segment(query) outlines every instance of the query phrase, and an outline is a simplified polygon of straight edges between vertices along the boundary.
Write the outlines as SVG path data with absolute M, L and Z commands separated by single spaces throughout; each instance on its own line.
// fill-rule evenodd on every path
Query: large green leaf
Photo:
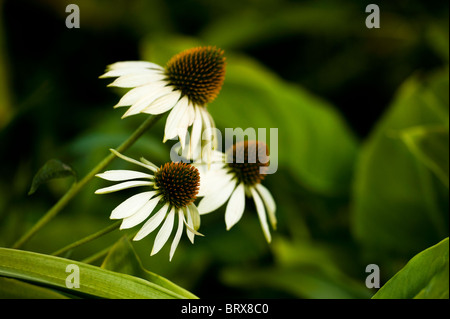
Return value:
M 178 286 L 167 279 L 145 269 L 130 242 L 126 236 L 124 236 L 111 248 L 101 267 L 105 269 L 127 274 L 141 278 L 165 288 L 178 294 L 186 298 L 198 298 L 188 291 Z
M 403 269 L 402 269 L 382 287 L 373 297 L 376 299 L 404 299 L 408 298 L 449 299 L 449 241 L 448 237 L 437 244 L 421 252 L 412 258 Z
M 355 236 L 369 253 L 395 254 L 400 258 L 405 258 L 422 250 L 448 235 L 448 190 L 424 164 L 423 160 L 419 159 L 404 142 L 404 132 L 413 127 L 448 126 L 448 69 L 434 74 L 425 80 L 415 76 L 409 79 L 404 83 L 392 104 L 364 145 L 356 168 L 353 195 L 354 199 L 352 225 Z M 414 145 L 421 144 L 420 149 L 424 155 L 430 156 L 440 162 L 448 156 L 448 146 L 443 148 L 441 141 L 430 143 L 429 139 L 419 141 L 419 135 L 414 138 Z M 410 133 L 407 138 L 412 138 Z
M 67 259 L 26 251 L 4 248 L 0 248 L 0 276 L 24 280 L 40 285 L 49 286 L 58 290 L 67 291 L 72 294 L 79 294 L 83 296 L 104 298 L 121 299 L 142 299 L 146 298 L 157 299 L 162 299 L 183 298 L 179 294 L 146 280 L 125 274 L 118 273 L 87 264 Z M 79 271 L 79 279 L 80 287 L 68 289 L 66 285 L 66 280 L 70 273 L 65 271 L 68 265 L 74 265 L 78 267 Z

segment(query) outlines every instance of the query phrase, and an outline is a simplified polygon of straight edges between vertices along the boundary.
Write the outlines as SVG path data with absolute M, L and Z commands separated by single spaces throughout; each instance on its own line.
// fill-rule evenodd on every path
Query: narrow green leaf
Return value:
M 392 278 L 372 297 L 375 299 L 407 299 L 411 298 L 444 299 L 449 299 L 449 241 L 448 237 L 437 244 L 421 252 L 415 256 Z
M 179 295 L 163 287 L 143 279 L 124 274 L 118 273 L 98 267 L 67 259 L 37 253 L 6 248 L 0 248 L 0 275 L 2 276 L 25 280 L 35 283 L 46 285 L 59 290 L 68 291 L 72 294 L 78 294 L 82 296 L 117 299 L 165 299 L 180 298 Z M 68 288 L 66 285 L 66 278 L 76 271 L 66 271 L 69 264 L 79 268 L 79 288 Z
M 32 183 L 31 187 L 28 193 L 29 196 L 34 193 L 38 188 L 42 184 L 49 181 L 57 178 L 61 178 L 65 177 L 72 176 L 76 178 L 76 174 L 74 170 L 68 165 L 64 163 L 57 159 L 51 159 L 44 164 L 39 170 L 34 177 Z
M 141 278 L 165 288 L 185 298 L 198 298 L 193 294 L 175 284 L 167 279 L 145 269 L 130 242 L 128 238 L 124 236 L 113 246 L 104 261 L 101 267 L 105 269 L 127 274 Z

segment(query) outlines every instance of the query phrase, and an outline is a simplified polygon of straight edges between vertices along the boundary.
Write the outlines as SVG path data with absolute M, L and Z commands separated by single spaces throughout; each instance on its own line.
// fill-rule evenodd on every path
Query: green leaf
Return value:
M 29 195 L 33 194 L 38 188 L 42 184 L 47 182 L 53 179 L 66 177 L 71 176 L 76 177 L 76 173 L 71 167 L 57 159 L 51 159 L 44 164 L 39 170 L 34 177 L 32 183 L 31 187 L 28 194 Z
M 448 235 L 448 190 L 424 164 L 425 155 L 430 164 L 441 167 L 448 157 L 448 145 L 446 155 L 442 153 L 444 136 L 433 134 L 423 140 L 424 134 L 407 135 L 408 143 L 404 142 L 405 135 L 398 134 L 413 127 L 437 127 L 448 126 L 448 70 L 444 69 L 424 79 L 413 76 L 402 85 L 396 97 L 363 146 L 356 168 L 353 191 L 353 206 L 352 226 L 354 235 L 369 253 L 375 254 L 378 259 L 391 255 L 403 259 L 422 250 Z M 411 153 L 411 145 L 416 146 L 415 153 Z M 423 159 L 417 157 L 419 150 Z
M 448 237 L 437 244 L 421 252 L 415 256 L 392 278 L 372 297 L 375 299 L 408 299 L 412 298 L 425 299 L 449 299 L 449 241 Z
M 128 238 L 124 236 L 112 247 L 105 259 L 101 267 L 113 271 L 127 274 L 141 278 L 165 288 L 176 293 L 185 298 L 198 298 L 188 291 L 178 286 L 167 279 L 145 269 L 135 251 Z
M 41 285 L 45 285 L 61 291 L 67 291 L 72 294 L 77 294 L 87 297 L 93 297 L 117 299 L 163 299 L 182 298 L 179 294 L 146 280 L 128 275 L 118 273 L 80 262 L 62 258 L 26 251 L 4 248 L 0 248 L 0 276 L 2 276 L 25 280 Z M 66 280 L 71 272 L 66 272 L 67 265 L 76 265 L 79 269 L 79 279 L 80 287 L 69 289 L 66 285 Z
M 42 287 L 15 279 L 3 277 L 0 277 L 0 299 L 66 299 L 69 298 L 60 293 L 50 289 Z
M 449 129 L 445 126 L 420 126 L 408 129 L 407 129 L 401 133 L 401 137 L 412 153 L 427 167 L 436 175 L 447 188 L 449 187 Z

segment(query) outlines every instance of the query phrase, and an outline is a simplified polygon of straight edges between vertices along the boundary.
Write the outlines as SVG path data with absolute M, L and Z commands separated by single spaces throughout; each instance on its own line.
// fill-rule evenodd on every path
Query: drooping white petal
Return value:
M 114 107 L 115 108 L 123 106 L 131 106 L 133 105 L 142 99 L 146 98 L 151 99 L 149 103 L 153 102 L 154 99 L 159 96 L 158 94 L 160 90 L 162 90 L 165 86 L 165 82 L 161 81 L 137 87 L 130 90 L 125 94 L 123 96 L 119 101 Z M 167 92 L 162 92 L 165 93 Z
M 188 130 L 189 124 L 191 117 L 192 112 L 194 112 L 194 107 L 190 104 L 188 104 L 187 109 L 185 116 L 181 118 L 179 122 L 177 127 L 179 139 L 183 150 L 184 149 L 186 140 L 186 135 Z
M 169 206 L 170 205 L 166 204 L 155 214 L 146 222 L 132 240 L 136 241 L 140 240 L 145 237 L 157 228 L 165 218 Z
M 225 220 L 227 231 L 238 222 L 241 218 L 244 212 L 245 206 L 245 193 L 244 184 L 240 183 L 236 188 L 231 196 L 226 209 L 225 216 Z
M 184 221 L 184 215 L 182 209 L 179 209 L 178 212 L 178 226 L 177 231 L 173 240 L 170 251 L 170 255 L 169 260 L 171 261 L 175 251 L 178 245 L 182 234 Z
M 135 74 L 125 75 L 118 78 L 107 86 L 113 87 L 132 88 L 148 84 L 154 82 L 163 80 L 165 76 L 162 73 L 149 70 Z
M 199 202 L 198 209 L 200 215 L 206 214 L 211 212 L 217 209 L 223 205 L 227 201 L 234 189 L 236 185 L 236 179 L 231 179 L 220 191 L 216 192 L 212 192 L 207 195 Z
M 195 204 L 190 204 L 188 207 L 193 224 L 192 223 L 194 230 L 198 231 L 197 230 L 200 228 L 201 222 L 201 220 L 199 212 Z
M 258 193 L 255 189 L 255 188 L 251 187 L 250 189 L 252 197 L 253 197 L 260 222 L 264 235 L 268 243 L 272 242 L 271 241 L 271 236 L 269 228 L 265 211 L 264 205 Z
M 118 157 L 124 160 L 129 162 L 146 168 L 154 172 L 155 170 L 156 172 L 157 168 L 155 169 L 156 166 L 155 165 L 151 165 L 144 163 L 138 161 L 124 155 L 120 153 L 113 149 L 110 149 L 111 152 Z
M 130 180 L 140 178 L 146 178 L 153 179 L 153 175 L 147 174 L 142 172 L 130 170 L 111 170 L 95 175 L 98 177 L 106 180 L 113 181 L 117 181 Z
M 150 181 L 128 181 L 121 183 L 117 184 L 107 187 L 99 189 L 95 191 L 95 194 L 105 194 L 130 188 L 144 186 L 149 186 L 154 184 L 154 182 Z
M 128 217 L 124 218 L 122 223 L 120 227 L 120 229 L 127 229 L 135 226 L 139 224 L 143 221 L 152 213 L 154 209 L 162 198 L 162 195 L 150 199 L 141 209 L 140 209 L 134 214 Z
M 174 104 L 167 103 L 161 104 L 160 108 L 155 107 L 151 109 L 151 106 L 158 101 L 163 100 L 167 100 L 169 96 L 176 95 L 172 98 L 176 98 L 178 92 L 173 92 L 172 88 L 167 86 L 164 81 L 155 82 L 148 90 L 146 94 L 136 101 L 135 101 L 124 115 L 124 117 L 140 113 L 155 114 L 159 114 L 164 112 L 172 108 Z
M 204 107 L 204 112 L 206 116 L 209 120 L 210 125 L 211 129 L 211 145 L 213 150 L 217 150 L 218 148 L 218 140 L 216 126 L 213 118 L 209 112 Z
M 164 70 L 164 68 L 154 63 L 146 61 L 120 61 L 122 62 L 118 62 L 108 65 L 107 68 L 108 70 L 129 69 L 134 69 L 138 68 L 139 69 L 144 68 L 153 69 Z
M 185 222 L 186 226 L 186 233 L 188 237 L 192 244 L 194 243 L 194 239 L 195 235 L 194 234 L 190 229 L 194 229 L 193 220 L 192 215 L 188 207 L 185 207 L 184 210 L 187 216 L 187 221 Z
M 173 108 L 177 103 L 180 99 L 181 95 L 180 91 L 174 91 L 172 87 L 166 86 L 163 91 L 167 94 L 162 94 L 155 98 L 154 101 L 145 108 L 141 110 L 142 113 L 151 114 L 161 114 Z
M 156 254 L 162 248 L 169 238 L 173 228 L 174 222 L 175 210 L 176 209 L 172 207 L 166 218 L 157 235 L 154 242 L 153 248 L 151 254 L 152 255 Z
M 120 219 L 128 217 L 132 215 L 136 212 L 142 207 L 143 207 L 146 202 L 157 193 L 154 191 L 149 191 L 134 195 L 123 202 L 114 209 L 111 214 L 110 219 Z
M 186 97 L 182 97 L 178 102 L 173 108 L 169 114 L 166 121 L 164 138 L 164 142 L 177 136 L 178 134 L 178 126 L 181 120 L 186 114 L 188 110 L 188 101 Z
M 192 127 L 190 143 L 189 144 L 190 146 L 188 154 L 188 158 L 191 158 L 200 156 L 201 139 L 202 125 L 202 117 L 198 106 L 196 106 L 194 112 L 195 112 Z
M 276 211 L 276 204 L 269 190 L 261 184 L 256 184 L 256 188 L 259 193 L 260 194 L 262 199 L 265 204 L 268 213 L 269 219 L 273 228 L 276 229 L 277 221 L 275 213 Z

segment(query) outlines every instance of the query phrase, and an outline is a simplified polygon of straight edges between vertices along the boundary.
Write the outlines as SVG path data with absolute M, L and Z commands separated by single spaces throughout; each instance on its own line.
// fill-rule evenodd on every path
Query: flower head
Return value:
M 273 228 L 275 229 L 277 223 L 275 214 L 276 208 L 276 204 L 269 190 L 261 184 L 265 177 L 269 163 L 269 158 L 267 146 L 264 143 L 256 141 L 245 141 L 234 144 L 226 153 L 214 152 L 213 159 L 213 164 L 209 170 L 200 165 L 202 182 L 200 189 L 199 196 L 204 196 L 199 203 L 198 208 L 200 215 L 209 213 L 221 207 L 224 203 L 228 201 L 225 213 L 225 222 L 228 230 L 240 220 L 245 210 L 245 196 L 252 197 L 254 201 L 263 232 L 267 241 L 271 242 L 271 236 L 267 219 L 266 212 Z
M 147 236 L 162 224 L 155 240 L 151 255 L 155 254 L 164 246 L 171 234 L 175 221 L 175 217 L 178 216 L 178 224 L 176 233 L 171 246 L 170 255 L 171 260 L 179 242 L 183 231 L 183 226 L 186 226 L 186 234 L 193 244 L 194 235 L 202 235 L 197 232 L 200 225 L 200 217 L 197 208 L 193 203 L 198 194 L 200 177 L 198 170 L 191 165 L 184 163 L 167 163 L 159 167 L 144 159 L 137 161 L 121 154 L 114 150 L 110 150 L 117 156 L 127 161 L 141 166 L 148 169 L 150 173 L 128 170 L 112 170 L 96 175 L 100 178 L 111 181 L 119 181 L 120 183 L 96 190 L 95 194 L 103 194 L 136 187 L 147 187 L 148 189 L 129 198 L 116 207 L 111 214 L 110 219 L 123 219 L 120 229 L 128 229 L 141 223 L 151 215 L 159 204 L 160 208 L 144 224 L 136 235 L 133 240 L 139 240 Z
M 143 61 L 136 61 L 118 62 L 108 66 L 106 73 L 100 78 L 118 77 L 109 86 L 127 88 L 131 89 L 123 96 L 115 107 L 130 106 L 123 116 L 125 117 L 140 113 L 155 114 L 160 114 L 170 111 L 165 126 L 164 141 L 178 137 L 183 149 L 188 145 L 190 154 L 200 154 L 202 143 L 202 131 L 207 130 L 211 131 L 205 138 L 205 142 L 211 149 L 215 147 L 216 138 L 214 130 L 215 126 L 214 121 L 205 107 L 216 98 L 222 87 L 225 75 L 225 62 L 224 51 L 215 47 L 208 46 L 195 48 L 186 50 L 172 57 L 164 68 L 154 63 Z M 189 140 L 186 141 L 188 128 L 192 126 L 192 129 Z

